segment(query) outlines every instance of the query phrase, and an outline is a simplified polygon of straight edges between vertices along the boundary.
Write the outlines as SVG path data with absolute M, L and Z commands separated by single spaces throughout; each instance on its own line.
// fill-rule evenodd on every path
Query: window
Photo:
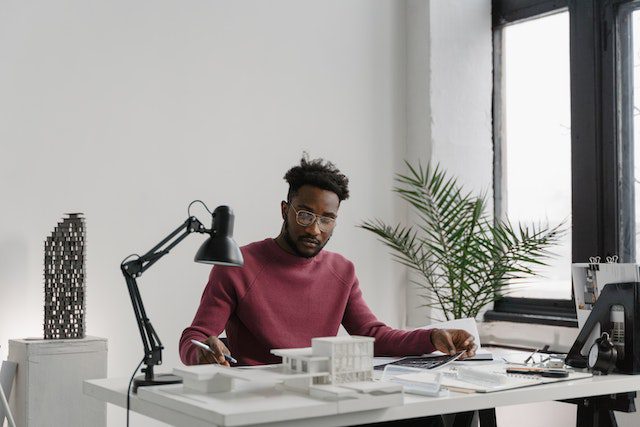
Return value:
M 622 214 L 620 221 L 623 234 L 621 245 L 629 259 L 636 259 L 635 255 L 640 251 L 640 238 L 638 234 L 640 218 L 636 216 L 640 209 L 640 197 L 634 197 L 640 190 L 640 41 L 640 3 L 632 2 L 621 7 L 619 14 L 619 39 L 620 49 L 619 66 L 621 102 L 621 127 L 620 131 L 621 147 L 621 160 L 622 178 L 620 182 L 621 200 L 621 210 Z
M 503 192 L 500 206 L 495 209 L 514 224 L 520 222 L 528 224 L 547 223 L 551 226 L 562 223 L 570 230 L 571 220 L 571 167 L 569 49 L 569 17 L 567 11 L 550 15 L 505 27 L 502 32 L 502 66 L 503 74 L 502 107 L 502 162 L 501 175 Z M 553 250 L 558 256 L 549 261 L 549 267 L 536 269 L 542 276 L 528 281 L 526 286 L 511 286 L 512 297 L 571 299 L 571 282 L 570 271 L 566 266 L 571 263 L 571 235 L 569 231 Z
M 560 250 L 561 258 L 546 274 L 546 284 L 521 290 L 514 296 L 502 298 L 485 317 L 490 320 L 503 319 L 562 325 L 576 325 L 570 283 L 570 262 L 587 262 L 590 256 L 618 256 L 621 262 L 634 262 L 640 239 L 636 238 L 636 187 L 640 190 L 640 156 L 634 144 L 640 128 L 640 100 L 633 88 L 640 80 L 640 16 L 636 11 L 640 6 L 639 1 L 531 0 L 493 0 L 494 41 L 494 131 L 495 173 L 494 186 L 496 216 L 520 220 L 548 220 L 553 224 L 561 215 L 570 213 L 571 236 Z M 547 156 L 545 163 L 531 145 L 541 139 L 556 139 L 555 143 L 543 148 Z M 541 98 L 542 106 L 537 108 L 526 100 Z M 527 117 L 539 126 L 527 129 Z M 536 172 L 546 174 L 542 180 Z M 547 178 L 555 183 L 550 188 Z M 637 174 L 633 164 L 639 165 Z
M 623 113 L 629 116 L 632 121 L 632 127 L 623 137 L 627 139 L 631 151 L 633 162 L 633 175 L 629 181 L 629 187 L 633 187 L 633 191 L 630 195 L 629 203 L 633 203 L 635 213 L 640 212 L 640 197 L 633 197 L 640 189 L 640 76 L 640 10 L 634 10 L 631 13 L 623 9 L 623 16 L 625 21 L 630 19 L 631 25 L 631 43 L 625 45 L 626 51 L 626 58 L 630 59 L 632 69 L 630 77 L 632 78 L 629 85 L 632 90 L 627 92 L 629 99 L 631 103 Z M 636 230 L 640 230 L 638 225 L 639 219 L 636 214 L 631 218 L 627 218 L 632 224 L 633 228 L 628 229 L 628 235 L 633 237 L 633 241 L 628 242 L 629 250 L 632 255 L 639 253 L 640 239 Z M 624 36 L 628 36 L 628 27 L 623 32 Z M 631 169 L 631 164 L 626 166 Z M 634 211 L 628 210 L 629 214 Z

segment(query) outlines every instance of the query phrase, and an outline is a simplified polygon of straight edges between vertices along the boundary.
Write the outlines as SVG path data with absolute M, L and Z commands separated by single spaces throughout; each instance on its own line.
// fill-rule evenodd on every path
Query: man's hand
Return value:
M 229 362 L 224 358 L 224 354 L 230 355 L 230 352 L 218 337 L 214 336 L 210 336 L 203 342 L 213 350 L 213 353 L 199 347 L 196 348 L 198 360 L 198 364 L 218 364 L 226 366 L 230 366 Z
M 476 347 L 474 343 L 474 337 L 466 331 L 461 329 L 431 329 L 431 341 L 436 350 L 440 351 L 446 354 L 452 355 L 459 351 L 465 350 L 465 353 L 462 354 L 460 358 L 461 360 L 475 355 Z

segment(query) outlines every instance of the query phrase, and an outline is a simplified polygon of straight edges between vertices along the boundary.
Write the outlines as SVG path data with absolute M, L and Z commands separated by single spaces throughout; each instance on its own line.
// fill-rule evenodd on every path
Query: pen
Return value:
M 191 343 L 203 349 L 213 353 L 213 350 L 207 345 L 199 341 L 191 339 Z M 232 363 L 236 364 L 238 363 L 236 359 L 229 355 L 225 354 L 223 354 L 224 358 L 228 361 Z
M 539 375 L 543 377 L 560 378 L 566 378 L 569 376 L 569 372 L 565 370 L 559 369 L 533 368 L 528 368 L 512 367 L 506 369 L 506 373 L 516 374 L 533 375 Z

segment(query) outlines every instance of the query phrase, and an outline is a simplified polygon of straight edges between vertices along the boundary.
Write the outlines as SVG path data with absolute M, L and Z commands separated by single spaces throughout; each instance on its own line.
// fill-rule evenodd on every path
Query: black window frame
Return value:
M 501 115 L 502 83 L 502 30 L 505 26 L 550 14 L 568 10 L 570 23 L 571 172 L 572 182 L 572 262 L 587 262 L 590 257 L 619 255 L 621 262 L 635 261 L 635 241 L 631 244 L 629 237 L 635 235 L 633 189 L 618 185 L 633 176 L 632 161 L 632 144 L 621 144 L 621 131 L 627 133 L 633 123 L 619 111 L 630 103 L 629 90 L 621 91 L 621 86 L 630 84 L 629 65 L 620 56 L 620 46 L 629 43 L 629 23 L 619 19 L 621 10 L 637 4 L 636 0 L 493 0 L 492 7 L 494 42 L 494 92 L 493 101 L 495 218 L 501 218 L 503 213 L 501 148 L 503 143 Z M 485 313 L 485 320 L 503 320 L 564 326 L 577 326 L 574 300 L 566 300 L 505 297 L 495 302 L 494 309 Z M 623 26 L 619 41 L 616 25 Z M 618 58 L 623 65 L 617 70 Z

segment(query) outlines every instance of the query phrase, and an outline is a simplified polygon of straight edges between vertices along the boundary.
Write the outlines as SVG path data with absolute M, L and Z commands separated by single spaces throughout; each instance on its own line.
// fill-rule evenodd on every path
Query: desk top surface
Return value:
M 310 396 L 276 388 L 269 384 L 239 384 L 232 392 L 218 393 L 203 393 L 190 390 L 185 392 L 182 385 L 175 385 L 140 388 L 137 396 L 132 396 L 131 405 L 133 410 L 171 424 L 197 426 L 227 425 L 295 426 L 303 418 L 308 426 L 334 426 L 369 423 L 399 419 L 476 410 L 511 405 L 636 391 L 640 390 L 640 375 L 607 375 L 577 380 L 560 382 L 489 393 L 462 393 L 450 392 L 448 396 L 436 397 L 427 397 L 405 394 L 404 405 L 400 406 L 342 414 L 338 414 L 335 402 L 318 399 Z M 128 378 L 88 380 L 84 385 L 84 392 L 100 400 L 125 407 Z M 511 361 L 525 353 L 500 349 L 497 353 Z

